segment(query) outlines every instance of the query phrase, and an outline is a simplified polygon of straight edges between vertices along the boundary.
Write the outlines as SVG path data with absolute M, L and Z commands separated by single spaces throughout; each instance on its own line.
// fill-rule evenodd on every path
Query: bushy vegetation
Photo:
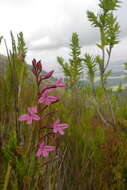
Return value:
M 115 94 L 111 88 L 107 88 L 107 80 L 111 73 L 108 69 L 110 62 L 113 47 L 119 43 L 118 35 L 121 30 L 114 13 L 120 5 L 119 0 L 99 0 L 99 11 L 97 15 L 88 10 L 87 15 L 91 25 L 98 28 L 100 33 L 100 42 L 96 45 L 101 51 L 100 55 L 81 54 L 81 50 L 79 38 L 77 33 L 73 33 L 70 45 L 70 58 L 66 63 L 62 57 L 57 57 L 58 63 L 62 67 L 65 78 L 63 84 L 62 79 L 51 80 L 54 70 L 43 74 L 41 61 L 32 60 L 32 73 L 29 69 L 29 67 L 25 61 L 27 50 L 22 33 L 18 33 L 16 39 L 11 32 L 12 49 L 9 50 L 4 40 L 7 52 L 7 58 L 3 56 L 0 58 L 3 60 L 0 66 L 0 175 L 0 189 L 5 190 L 100 190 L 127 190 L 127 97 L 126 88 L 123 95 L 121 84 Z M 89 83 L 85 86 L 81 82 L 83 75 L 87 75 L 89 79 Z M 95 74 L 99 70 L 100 83 L 95 86 Z M 1 36 L 0 43 L 4 41 Z

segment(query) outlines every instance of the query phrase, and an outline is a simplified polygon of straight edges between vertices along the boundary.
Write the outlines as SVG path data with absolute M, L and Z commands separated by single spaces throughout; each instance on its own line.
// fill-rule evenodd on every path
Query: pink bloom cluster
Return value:
M 53 92 L 55 90 L 57 89 L 55 88 L 66 88 L 66 85 L 62 83 L 62 78 L 57 80 L 56 81 L 54 84 L 47 85 L 42 91 L 41 96 L 39 99 L 38 103 L 43 103 L 48 106 L 55 102 L 59 101 L 59 98 L 55 96 L 49 96 L 48 93 Z
M 47 106 L 47 107 L 56 102 L 59 101 L 59 95 L 55 96 L 52 96 L 48 94 L 54 91 L 58 88 L 65 88 L 66 86 L 66 85 L 62 83 L 62 79 L 58 79 L 54 84 L 50 84 L 45 86 L 45 88 L 40 91 L 39 94 L 38 100 L 38 104 L 43 104 Z M 32 63 L 33 65 L 33 69 L 32 69 L 34 76 L 35 74 L 36 81 L 38 88 L 40 85 L 41 81 L 47 79 L 51 77 L 54 71 L 51 71 L 44 75 L 41 74 L 42 68 L 41 61 L 36 62 L 36 61 L 37 60 L 33 59 Z M 19 119 L 21 121 L 26 121 L 28 125 L 29 124 L 32 124 L 33 119 L 34 120 L 38 121 L 44 118 L 42 116 L 38 116 L 42 113 L 37 114 L 37 106 L 32 106 L 34 107 L 28 108 L 28 113 L 20 116 Z M 39 144 L 39 148 L 36 154 L 37 157 L 44 156 L 42 157 L 47 157 L 51 151 L 55 151 L 55 146 L 50 146 L 46 145 L 46 144 L 43 137 L 41 138 L 43 139 Z M 52 133 L 57 133 L 61 135 L 64 135 L 64 131 L 67 127 L 68 129 L 68 124 L 64 123 L 65 124 L 60 123 L 60 120 L 58 119 L 50 126 L 52 127 L 48 129 L 52 129 Z M 49 113 L 45 115 L 48 115 L 52 112 L 49 112 Z
M 48 156 L 48 152 L 53 151 L 55 150 L 55 146 L 49 146 L 45 145 L 45 142 L 43 141 L 42 140 L 39 144 L 39 148 L 36 154 L 37 157 L 43 156 L 46 157 Z M 58 119 L 53 123 L 52 127 L 53 129 L 53 133 L 58 133 L 62 135 L 64 135 L 64 129 L 68 128 L 68 124 L 64 123 L 65 124 L 61 124 L 59 119 Z

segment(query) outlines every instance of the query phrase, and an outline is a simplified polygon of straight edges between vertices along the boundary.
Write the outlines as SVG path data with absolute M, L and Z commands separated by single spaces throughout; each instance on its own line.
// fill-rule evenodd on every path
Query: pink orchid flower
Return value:
M 46 142 L 42 141 L 39 146 L 39 148 L 36 154 L 37 157 L 43 156 L 44 157 L 48 157 L 50 151 L 55 151 L 55 146 L 49 146 L 45 145 L 45 143 Z
M 38 103 L 43 103 L 49 106 L 51 104 L 59 100 L 59 98 L 54 96 L 48 96 L 48 92 L 45 92 L 39 99 Z
M 33 106 L 35 107 L 28 108 L 28 114 L 21 115 L 19 118 L 20 121 L 25 121 L 26 119 L 27 123 L 28 124 L 32 124 L 32 121 L 35 120 L 40 120 L 40 117 L 36 114 L 37 112 L 37 106 Z
M 60 124 L 60 120 L 58 118 L 53 124 L 53 131 L 54 133 L 58 133 L 62 135 L 64 135 L 64 129 L 68 128 L 68 124 L 64 123 L 65 124 Z
M 56 90 L 56 88 L 59 88 L 57 87 L 62 88 L 66 88 L 66 85 L 61 82 L 63 79 L 61 78 L 57 80 L 56 81 L 54 84 L 50 84 L 46 85 L 46 87 L 42 90 L 41 94 L 52 92 Z

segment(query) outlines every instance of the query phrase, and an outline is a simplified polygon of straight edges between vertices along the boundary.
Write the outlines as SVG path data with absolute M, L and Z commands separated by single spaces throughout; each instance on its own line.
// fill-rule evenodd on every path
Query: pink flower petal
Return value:
M 64 135 L 64 129 L 68 128 L 68 124 L 64 123 L 65 124 L 60 124 L 60 120 L 58 119 L 54 122 L 53 127 L 53 131 L 54 133 L 58 133 L 62 135 Z
M 33 121 L 34 120 L 40 120 L 40 117 L 38 115 L 34 114 L 32 116 Z
M 60 124 L 60 125 L 63 129 L 68 128 L 68 124 Z
M 22 115 L 17 119 L 21 121 L 27 120 L 28 116 L 29 115 L 23 114 L 25 115 Z
M 55 124 L 60 124 L 60 120 L 58 119 L 57 119 L 54 124 L 57 125 Z
M 59 129 L 59 133 L 62 135 L 64 135 L 64 131 L 61 129 Z
M 44 141 L 40 141 L 39 144 L 40 148 L 43 149 L 45 145 L 45 142 Z
M 57 97 L 53 96 L 44 96 L 43 98 L 43 96 L 39 99 L 38 103 L 44 103 L 49 106 L 50 104 L 57 101 L 59 99 Z
M 55 151 L 55 146 L 45 146 L 46 151 Z
M 55 86 L 62 88 L 66 88 L 66 85 L 63 83 L 62 82 L 63 79 L 61 78 L 59 79 L 57 79 L 55 84 L 57 85 Z
M 55 128 L 53 128 L 53 133 L 57 133 L 57 129 Z
M 42 153 L 40 149 L 39 149 L 36 154 L 37 157 L 40 157 Z
M 27 124 L 32 124 L 32 117 L 28 116 L 27 120 Z
M 54 71 L 53 70 L 49 72 L 45 75 L 44 76 L 42 79 L 47 79 L 51 77 Z
M 56 90 L 56 88 L 51 88 L 44 91 L 47 93 L 48 93 L 52 92 Z
M 41 141 L 39 144 L 39 149 L 36 154 L 36 156 L 41 156 L 46 157 L 50 154 L 47 152 L 54 151 L 55 150 L 55 146 L 46 146 L 44 141 Z
M 58 84 L 62 82 L 63 78 L 60 78 L 56 80 L 57 85 Z
M 32 106 L 34 107 L 28 108 L 28 112 L 29 114 L 36 113 L 37 113 L 37 106 Z
M 44 150 L 42 153 L 42 154 L 44 157 L 48 157 L 48 152 Z
M 43 103 L 44 101 L 44 97 L 40 97 L 42 98 L 39 98 L 38 103 Z

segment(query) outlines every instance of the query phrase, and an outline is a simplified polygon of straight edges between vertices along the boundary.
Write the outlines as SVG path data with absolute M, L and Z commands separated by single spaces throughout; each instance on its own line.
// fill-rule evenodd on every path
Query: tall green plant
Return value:
M 17 43 L 14 36 L 12 32 L 11 31 L 11 36 L 12 48 L 10 51 L 7 46 L 6 41 L 5 42 L 7 53 L 8 58 L 8 62 L 6 66 L 6 83 L 7 89 L 9 96 L 7 99 L 8 103 L 7 101 L 6 105 L 12 107 L 12 110 L 15 110 L 12 114 L 14 113 L 15 117 L 14 121 L 16 122 L 14 124 L 15 128 L 18 142 L 20 141 L 20 125 L 18 124 L 18 120 L 20 99 L 21 89 L 23 86 L 23 84 L 24 78 L 27 73 L 27 67 L 25 63 L 26 49 L 27 51 L 25 44 L 23 36 L 23 34 L 21 31 L 17 36 Z
M 111 55 L 113 47 L 119 42 L 118 40 L 118 36 L 120 31 L 120 27 L 118 21 L 117 23 L 117 18 L 114 13 L 114 12 L 120 5 L 120 1 L 116 0 L 99 0 L 99 7 L 100 9 L 98 14 L 95 14 L 91 11 L 87 11 L 87 16 L 89 20 L 91 23 L 91 25 L 99 29 L 100 35 L 100 43 L 97 44 L 102 53 L 101 55 L 97 55 L 96 58 L 96 62 L 99 66 L 100 76 L 101 85 L 105 95 L 106 101 L 107 99 L 108 106 L 111 112 L 112 118 L 112 125 L 116 125 L 116 121 L 110 98 L 107 91 L 106 86 L 106 80 L 109 73 L 107 73 L 107 69 L 110 62 Z
M 83 59 L 85 63 L 87 71 L 87 73 L 89 77 L 89 78 L 92 88 L 94 94 L 95 92 L 94 82 L 95 78 L 96 66 L 95 58 L 89 55 L 90 54 L 85 54 L 85 58 Z
M 64 73 L 66 82 L 69 87 L 74 88 L 72 87 L 77 87 L 80 79 L 81 78 L 82 70 L 82 63 L 81 54 L 81 50 L 79 42 L 78 34 L 77 33 L 73 33 L 72 36 L 70 46 L 71 49 L 70 58 L 68 61 L 69 62 L 65 62 L 63 58 L 61 57 L 57 57 L 57 60 L 58 62 L 61 66 Z

